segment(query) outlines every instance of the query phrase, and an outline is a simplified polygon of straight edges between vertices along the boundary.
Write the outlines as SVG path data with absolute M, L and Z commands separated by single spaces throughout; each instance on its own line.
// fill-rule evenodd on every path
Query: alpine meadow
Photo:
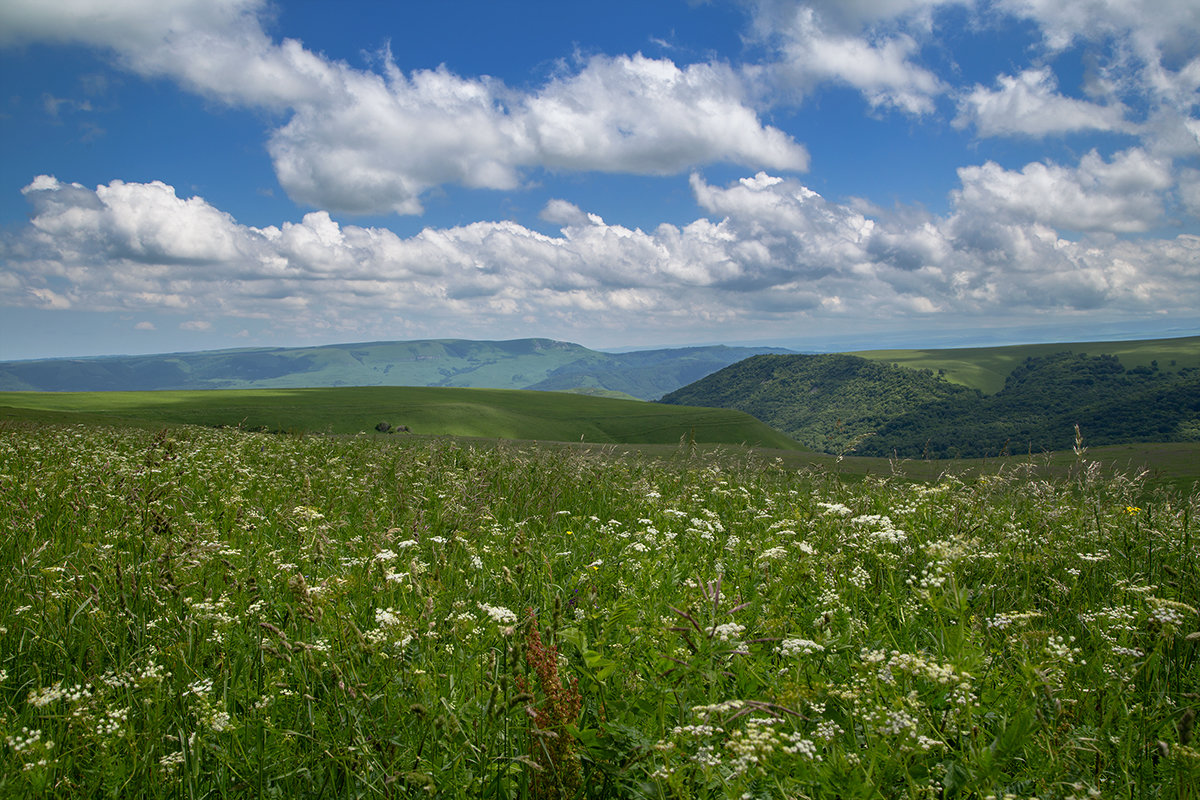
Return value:
M 1200 674 L 1198 494 L 1148 486 L 1143 475 L 1113 474 L 1080 446 L 1066 478 L 1042 479 L 1033 463 L 919 483 L 899 475 L 855 476 L 833 467 L 797 469 L 738 448 L 639 455 L 607 446 L 557 446 L 433 437 L 278 435 L 185 426 L 159 428 L 9 422 L 0 429 L 4 593 L 0 594 L 0 713 L 6 733 L 0 794 L 15 797 L 829 797 L 1197 797 L 1200 772 L 1194 729 Z
M 0 800 L 1200 800 L 1200 0 L 0 0 Z

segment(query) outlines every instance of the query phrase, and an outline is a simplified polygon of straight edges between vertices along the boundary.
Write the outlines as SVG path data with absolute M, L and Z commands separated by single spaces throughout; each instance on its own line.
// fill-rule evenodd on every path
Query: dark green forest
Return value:
M 930 370 L 915 370 L 849 356 L 756 356 L 665 396 L 663 402 L 736 408 L 756 417 L 807 446 L 833 453 L 918 458 L 978 457 L 1069 449 L 1075 445 L 1075 425 L 1079 426 L 1085 445 L 1157 442 L 1200 441 L 1200 369 L 1160 370 L 1158 363 L 1126 369 L 1115 356 L 1063 353 L 1027 359 L 1010 373 L 1002 390 L 989 396 L 948 382 Z

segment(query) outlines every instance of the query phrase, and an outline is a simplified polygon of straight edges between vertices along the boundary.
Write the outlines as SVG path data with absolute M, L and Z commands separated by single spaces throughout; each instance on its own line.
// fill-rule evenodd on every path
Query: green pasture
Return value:
M 55 393 L 0 392 L 0 418 L 16 419 L 81 414 L 93 420 L 109 418 L 129 423 L 186 424 L 278 432 L 348 434 L 374 431 L 379 422 L 406 427 L 416 434 L 603 443 L 677 444 L 682 438 L 702 443 L 745 444 L 792 450 L 799 445 L 746 414 L 732 410 L 670 406 L 567 393 L 507 390 L 411 387 L 340 387 L 334 388 L 136 392 Z
M 1200 367 L 1200 336 L 1179 338 L 1132 341 L 1039 344 L 976 348 L 916 350 L 912 349 L 857 351 L 853 355 L 915 369 L 943 370 L 947 380 L 991 394 L 1001 390 L 1009 374 L 1027 358 L 1046 356 L 1062 352 L 1085 353 L 1090 356 L 1115 355 L 1125 368 L 1147 367 L 1156 361 L 1160 370 L 1172 372 L 1188 367 Z

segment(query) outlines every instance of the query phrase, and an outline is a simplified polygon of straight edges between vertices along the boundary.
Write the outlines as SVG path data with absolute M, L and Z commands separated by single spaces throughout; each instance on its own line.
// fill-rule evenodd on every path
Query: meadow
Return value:
M 605 447 L 560 447 L 419 437 L 270 435 L 235 429 L 0 424 L 0 797 L 992 798 L 1199 797 L 1200 753 L 1194 731 L 1200 688 L 1199 494 L 1146 485 L 1143 475 L 1111 473 L 1081 449 L 1059 478 L 1043 478 L 1030 463 L 917 482 L 886 474 L 849 479 L 834 465 L 801 468 L 743 450 L 704 452 L 686 445 L 655 458 Z
M 357 387 L 115 392 L 0 392 L 0 419 L 24 420 L 34 416 L 67 420 L 79 416 L 152 426 L 183 424 L 233 427 L 279 433 L 354 434 L 373 431 L 381 421 L 420 434 L 573 442 L 677 444 L 682 437 L 709 444 L 745 444 L 795 450 L 799 444 L 743 412 L 727 409 L 674 407 L 637 401 L 555 392 L 474 388 L 366 386 Z

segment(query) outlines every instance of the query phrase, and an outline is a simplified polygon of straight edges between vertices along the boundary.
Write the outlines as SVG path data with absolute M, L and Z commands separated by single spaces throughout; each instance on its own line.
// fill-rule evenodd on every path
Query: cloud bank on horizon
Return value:
M 26 216 L 0 233 L 0 304 L 28 315 L 106 315 L 143 336 L 170 321 L 197 348 L 226 345 L 253 328 L 253 342 L 466 336 L 497 339 L 541 334 L 596 345 L 800 338 L 810 331 L 853 330 L 865 320 L 890 321 L 895 330 L 933 328 L 947 319 L 977 326 L 1082 318 L 1131 322 L 1153 332 L 1196 324 L 1200 295 L 1200 9 L 1192 0 L 851 0 L 729 0 L 742 22 L 739 49 L 695 55 L 694 47 L 645 35 L 663 54 L 600 51 L 597 44 L 563 41 L 560 59 L 539 72 L 459 74 L 440 62 L 404 69 L 377 31 L 360 31 L 361 65 L 286 34 L 289 10 L 258 0 L 11 0 L 0 7 L 0 49 L 13 64 L 86 51 L 99 63 L 74 78 L 171 88 L 219 127 L 232 112 L 251 112 L 265 129 L 258 143 L 294 215 L 255 226 L 166 179 L 121 177 L 86 186 L 42 155 L 38 170 L 0 190 L 24 197 Z M 890 186 L 881 197 L 839 190 L 839 173 L 862 154 L 860 129 L 929 142 L 928 181 L 939 185 L 943 206 L 934 209 Z M 630 197 L 642 217 L 635 225 L 607 221 L 591 207 L 594 185 L 643 194 L 647 185 L 691 202 L 689 220 L 654 218 L 654 197 Z M 546 196 L 536 213 L 472 221 L 426 220 L 445 195 Z M 42 92 L 42 115 L 86 117 L 96 104 Z M 9 358 L 33 354 L 9 330 Z M 353 3 L 329 8 L 352 31 Z M 9 112 L 3 124 L 10 132 L 34 120 Z M 177 152 L 174 173 L 188 175 L 189 152 Z M 681 3 L 678 15 L 706 13 Z

